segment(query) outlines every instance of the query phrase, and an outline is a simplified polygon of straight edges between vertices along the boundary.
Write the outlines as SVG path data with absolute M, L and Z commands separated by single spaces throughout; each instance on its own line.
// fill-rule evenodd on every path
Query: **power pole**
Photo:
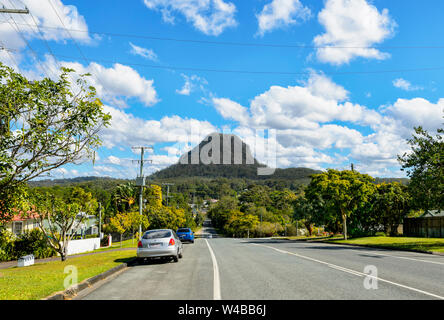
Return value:
M 354 171 L 354 165 L 355 164 L 351 163 L 351 171 Z
M 145 150 L 149 149 L 153 150 L 153 147 L 149 146 L 142 146 L 140 147 L 132 147 L 133 150 L 141 150 L 141 159 L 139 160 L 133 160 L 133 162 L 139 162 L 140 164 L 140 171 L 139 175 L 136 179 L 136 186 L 140 186 L 139 205 L 139 214 L 142 215 L 143 203 L 143 192 L 145 184 L 145 180 L 143 174 L 143 165 L 145 161 L 148 162 L 152 162 L 152 160 L 144 160 L 144 154 Z M 140 223 L 139 228 L 139 237 L 141 236 L 142 232 L 142 226 Z
M 102 211 L 101 202 L 99 202 L 99 238 L 102 239 L 101 234 L 101 215 Z
M 167 186 L 167 190 L 166 203 L 167 208 L 168 206 L 168 200 L 170 196 L 169 195 L 169 187 L 175 184 L 173 183 L 162 183 L 162 185 L 166 185 Z

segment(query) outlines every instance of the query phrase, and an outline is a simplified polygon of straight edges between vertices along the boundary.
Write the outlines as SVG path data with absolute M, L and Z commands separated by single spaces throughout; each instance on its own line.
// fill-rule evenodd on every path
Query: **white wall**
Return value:
M 89 239 L 73 240 L 69 241 L 67 253 L 70 255 L 82 253 L 95 250 L 100 248 L 100 238 L 91 238 Z

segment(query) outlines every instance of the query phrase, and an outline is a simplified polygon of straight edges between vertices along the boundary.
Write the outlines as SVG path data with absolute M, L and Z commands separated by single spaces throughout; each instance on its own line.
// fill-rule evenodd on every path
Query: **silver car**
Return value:
M 158 229 L 154 230 L 150 230 L 145 232 L 142 237 L 138 244 L 137 253 L 137 257 L 139 261 L 143 261 L 146 258 L 155 258 L 160 257 L 169 258 L 173 258 L 174 262 L 178 262 L 179 258 L 182 258 L 183 254 L 183 245 L 176 233 L 170 229 Z

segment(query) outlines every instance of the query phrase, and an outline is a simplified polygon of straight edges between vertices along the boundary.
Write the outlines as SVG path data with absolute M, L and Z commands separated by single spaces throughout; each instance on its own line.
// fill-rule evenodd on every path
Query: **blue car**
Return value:
M 177 235 L 182 242 L 187 241 L 194 243 L 194 234 L 190 228 L 180 228 L 176 231 Z

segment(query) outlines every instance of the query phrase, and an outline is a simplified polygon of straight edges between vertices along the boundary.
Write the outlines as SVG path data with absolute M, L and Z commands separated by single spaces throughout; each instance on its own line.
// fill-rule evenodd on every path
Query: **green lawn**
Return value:
M 101 248 L 94 251 L 94 252 L 99 251 L 104 251 L 112 249 L 127 248 L 137 248 L 138 240 L 139 239 L 135 239 L 133 240 L 129 239 L 129 240 L 122 241 L 122 245 L 120 242 L 116 242 L 112 243 L 111 247 Z
M 402 237 L 389 237 L 379 236 L 377 237 L 367 237 L 351 239 L 347 240 L 327 240 L 327 242 L 338 243 L 338 244 L 345 243 L 368 246 L 386 248 L 399 249 L 410 250 L 423 251 L 444 252 L 444 238 L 424 238 Z
M 334 237 L 326 236 L 314 236 L 314 235 L 310 237 L 308 236 L 290 236 L 276 237 L 272 237 L 272 239 L 294 240 L 308 240 L 313 241 L 317 240 L 334 239 L 339 239 L 343 237 L 341 236 L 332 236 Z
M 135 251 L 125 251 L 105 252 L 88 256 L 73 258 L 68 258 L 65 262 L 58 261 L 36 264 L 32 266 L 18 268 L 16 267 L 0 270 L 0 300 L 34 300 L 44 298 L 56 292 L 64 290 L 64 278 L 69 275 L 64 273 L 64 268 L 69 265 L 77 266 L 78 271 L 78 283 L 89 278 L 99 274 L 129 260 L 135 256 Z

